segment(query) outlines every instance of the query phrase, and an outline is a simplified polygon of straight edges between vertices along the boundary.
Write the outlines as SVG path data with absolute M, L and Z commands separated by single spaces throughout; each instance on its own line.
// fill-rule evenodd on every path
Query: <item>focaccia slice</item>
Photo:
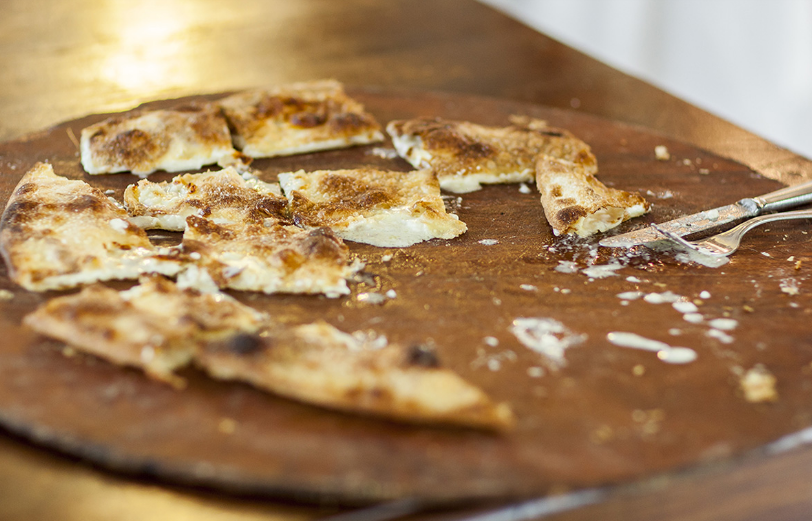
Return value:
M 217 223 L 211 220 L 195 216 L 189 216 L 180 249 L 184 256 L 194 259 L 196 269 L 187 270 L 182 276 L 183 283 L 194 287 L 207 288 L 212 280 L 218 287 L 269 293 L 286 293 L 323 294 L 333 298 L 350 293 L 346 280 L 361 267 L 349 262 L 349 249 L 329 228 L 320 228 L 309 231 L 293 226 L 276 223 L 271 220 L 265 222 Z
M 129 222 L 125 210 L 99 190 L 80 180 L 72 180 L 56 175 L 51 164 L 37 163 L 20 181 L 8 202 L 0 222 L 0 250 L 6 262 L 12 280 L 30 291 L 41 291 L 70 288 L 81 284 L 113 279 L 134 279 L 145 273 L 176 274 L 181 268 L 180 263 L 163 255 L 162 251 L 153 247 L 144 231 Z
M 128 171 L 143 176 L 158 170 L 170 172 L 199 169 L 206 165 L 221 162 L 232 162 L 237 153 L 234 149 L 226 121 L 217 107 L 211 104 L 199 104 L 168 110 L 140 111 L 129 114 L 114 116 L 82 130 L 80 144 L 82 165 L 89 174 L 104 174 Z
M 645 214 L 650 208 L 650 204 L 638 194 L 607 187 L 599 181 L 580 164 L 543 155 L 538 158 L 536 165 L 536 183 L 541 195 L 541 203 L 548 221 L 552 227 L 555 235 L 574 234 L 583 237 L 608 230 L 631 218 Z
M 246 381 L 257 387 L 286 397 L 329 408 L 384 417 L 414 423 L 440 423 L 500 430 L 509 429 L 514 423 L 514 416 L 506 403 L 494 403 L 485 393 L 450 370 L 442 368 L 432 350 L 418 346 L 407 349 L 397 345 L 380 346 L 381 336 L 372 342 L 361 335 L 346 334 L 323 322 L 294 327 L 277 327 L 264 331 L 262 335 L 236 335 L 228 341 L 211 343 L 196 356 L 196 363 L 216 379 Z
M 119 292 L 99 284 L 88 287 L 76 294 L 54 298 L 23 319 L 26 325 L 40 334 L 63 341 L 76 349 L 105 359 L 115 364 L 140 368 L 153 378 L 181 386 L 184 381 L 173 372 L 190 364 L 194 356 L 204 343 L 230 337 L 237 333 L 246 334 L 257 332 L 268 320 L 266 316 L 222 293 L 202 293 L 192 289 L 180 289 L 169 280 L 159 276 L 144 277 L 140 284 L 126 291 Z
M 365 111 L 361 104 L 347 96 L 341 83 L 334 80 L 317 81 L 285 85 L 269 89 L 259 89 L 238 93 L 219 101 L 230 126 L 234 143 L 248 157 L 269 157 L 290 155 L 378 142 L 383 140 L 381 128 L 373 116 Z
M 440 192 L 439 183 L 429 169 L 408 172 L 384 171 L 371 168 L 352 169 L 346 170 L 285 173 L 279 175 L 279 181 L 289 201 L 289 210 L 296 224 L 308 228 L 327 226 L 343 239 L 385 247 L 403 247 L 434 238 L 452 239 L 466 232 L 466 225 L 455 215 L 447 213 Z
M 511 125 L 504 127 L 489 127 L 468 122 L 426 118 L 392 121 L 387 126 L 387 130 L 399 155 L 408 161 L 416 168 L 429 168 L 436 174 L 442 189 L 457 193 L 465 193 L 479 190 L 482 184 L 532 182 L 535 177 L 535 159 L 541 153 L 583 165 L 584 170 L 594 174 L 597 170 L 597 162 L 588 145 L 565 130 L 547 127 L 545 122 L 528 118 L 514 117 Z
M 170 182 L 155 183 L 143 179 L 136 184 L 128 186 L 124 193 L 124 201 L 133 223 L 146 229 L 162 229 L 172 231 L 184 231 L 187 217 L 192 215 L 206 218 L 218 223 L 260 222 L 266 219 L 285 220 L 286 216 L 284 212 L 287 202 L 277 185 L 262 182 L 254 177 L 238 173 L 232 166 L 222 170 L 197 174 L 186 174 L 174 177 Z

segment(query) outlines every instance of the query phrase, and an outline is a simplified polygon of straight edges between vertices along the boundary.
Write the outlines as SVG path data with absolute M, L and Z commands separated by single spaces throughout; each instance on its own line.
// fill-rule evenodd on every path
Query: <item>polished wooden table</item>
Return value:
M 642 126 L 736 160 L 765 175 L 790 184 L 812 176 L 812 163 L 645 83 L 613 69 L 524 26 L 491 9 L 470 0 L 252 0 L 230 3 L 207 0 L 164 0 L 160 2 L 102 2 L 87 0 L 4 1 L 0 25 L 0 140 L 12 139 L 65 120 L 88 114 L 128 109 L 144 101 L 237 89 L 255 85 L 331 77 L 352 85 L 483 95 L 576 110 Z M 340 511 L 328 505 L 319 507 L 221 495 L 212 492 L 171 487 L 109 473 L 5 434 L 0 435 L 0 519 L 200 519 L 313 519 Z M 752 457 L 621 488 L 586 506 L 552 514 L 550 519 L 696 520 L 807 519 L 812 511 L 812 449 L 799 449 L 773 457 Z M 500 507 L 491 504 L 474 511 L 441 512 L 414 517 L 452 519 Z

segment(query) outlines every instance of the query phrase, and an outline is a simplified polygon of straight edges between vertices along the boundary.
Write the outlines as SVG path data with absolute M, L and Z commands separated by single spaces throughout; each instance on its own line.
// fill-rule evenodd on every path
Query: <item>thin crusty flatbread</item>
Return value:
M 169 280 L 159 276 L 142 277 L 140 285 L 119 293 L 100 284 L 90 286 L 75 294 L 52 299 L 25 318 L 24 323 L 33 330 L 119 365 L 141 368 L 153 378 L 182 386 L 184 381 L 174 374 L 176 370 L 189 365 L 203 342 L 231 336 L 234 332 L 251 333 L 258 331 L 267 320 L 266 316 L 224 294 L 218 293 L 203 293 L 190 289 L 180 289 Z
M 596 173 L 597 162 L 588 145 L 565 130 L 547 127 L 545 122 L 528 118 L 514 117 L 511 125 L 504 127 L 489 127 L 468 122 L 426 118 L 392 121 L 387 126 L 387 130 L 399 155 L 408 161 L 416 168 L 429 168 L 437 175 L 442 189 L 457 193 L 465 193 L 480 189 L 482 184 L 532 182 L 535 177 L 535 159 L 540 154 L 546 154 L 582 165 L 587 172 Z
M 370 168 L 346 170 L 282 173 L 277 176 L 289 202 L 289 210 L 295 223 L 306 228 L 327 226 L 343 239 L 385 247 L 403 247 L 434 238 L 452 239 L 466 232 L 466 226 L 457 216 L 446 212 L 437 180 L 429 170 L 420 170 L 408 172 L 386 171 Z
M 494 403 L 486 394 L 448 369 L 441 368 L 434 350 L 423 347 L 404 348 L 387 344 L 385 337 L 344 333 L 323 322 L 293 327 L 281 325 L 222 293 L 203 293 L 179 287 L 167 279 L 150 276 L 131 289 L 120 293 L 99 285 L 86 288 L 80 293 L 53 299 L 28 316 L 24 323 L 36 331 L 67 343 L 77 350 L 93 354 L 116 364 L 141 368 L 151 377 L 182 387 L 184 381 L 173 373 L 193 362 L 215 378 L 247 382 L 261 389 L 304 402 L 329 408 L 419 423 L 439 423 L 499 430 L 509 429 L 515 421 L 508 405 Z
M 70 288 L 85 283 L 114 279 L 134 279 L 145 273 L 176 274 L 181 268 L 180 263 L 164 256 L 162 251 L 153 247 L 144 231 L 129 222 L 126 212 L 102 192 L 79 180 L 72 180 L 56 175 L 51 164 L 37 163 L 20 181 L 8 202 L 0 222 L 0 248 L 13 281 L 31 291 L 41 291 Z
M 166 110 L 140 111 L 129 114 L 114 116 L 82 130 L 80 143 L 81 161 L 84 168 L 89 174 L 103 174 L 129 171 L 138 175 L 147 175 L 158 170 L 170 172 L 199 169 L 205 165 L 223 162 L 232 162 L 237 154 L 232 145 L 227 123 L 217 107 L 211 104 L 197 104 Z
M 541 195 L 541 202 L 547 219 L 553 229 L 555 235 L 574 234 L 584 237 L 610 229 L 631 218 L 645 214 L 650 209 L 650 204 L 638 194 L 607 187 L 599 181 L 581 165 L 564 160 L 542 155 L 536 161 L 536 183 Z
M 407 349 L 397 345 L 379 346 L 377 341 L 371 342 L 359 335 L 348 335 L 323 322 L 289 328 L 279 327 L 264 331 L 262 335 L 238 335 L 223 342 L 210 343 L 196 358 L 197 363 L 217 379 L 247 381 L 259 388 L 302 401 L 351 412 L 366 413 L 416 423 L 445 423 L 500 430 L 510 429 L 515 421 L 508 404 L 496 404 L 482 391 L 449 370 L 442 368 L 433 350 L 420 345 Z
M 132 222 L 146 229 L 162 229 L 172 231 L 183 231 L 186 226 L 186 217 L 194 215 L 219 222 L 237 223 L 246 221 L 257 222 L 267 219 L 286 220 L 284 211 L 288 201 L 282 196 L 278 185 L 265 183 L 251 176 L 241 175 L 231 166 L 222 170 L 197 174 L 180 175 L 167 182 L 156 183 L 144 180 L 127 187 L 124 193 L 124 201 Z
M 189 215 L 186 220 L 187 224 L 179 250 L 187 257 L 193 259 L 197 269 L 187 269 L 180 277 L 184 284 L 194 287 L 208 288 L 213 280 L 217 287 L 268 293 L 289 293 L 322 294 L 334 298 L 350 293 L 346 280 L 360 269 L 360 265 L 350 263 L 348 247 L 330 229 L 322 228 L 306 231 L 294 226 L 273 222 L 250 222 L 218 224 L 211 220 Z
M 381 128 L 373 116 L 365 111 L 361 104 L 347 96 L 340 82 L 333 80 L 320 80 L 279 86 L 267 89 L 258 89 L 237 93 L 219 101 L 230 127 L 234 144 L 248 157 L 268 157 L 290 155 L 378 142 L 383 140 Z
M 346 280 L 354 274 L 360 266 L 350 264 L 348 247 L 328 228 L 305 230 L 292 225 L 285 211 L 287 200 L 279 194 L 278 187 L 253 179 L 245 180 L 232 167 L 220 171 L 176 176 L 171 182 L 155 183 L 143 180 L 125 190 L 125 201 L 137 223 L 153 228 L 185 230 L 181 245 L 174 250 L 187 260 L 186 269 L 179 277 L 183 284 L 202 289 L 211 287 L 212 282 L 216 287 L 268 293 L 289 293 L 324 294 L 334 297 L 350 293 Z

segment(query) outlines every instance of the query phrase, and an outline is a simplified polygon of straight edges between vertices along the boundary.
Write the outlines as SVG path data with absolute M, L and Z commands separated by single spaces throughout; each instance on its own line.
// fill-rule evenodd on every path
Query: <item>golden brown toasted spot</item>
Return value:
M 370 128 L 376 126 L 377 124 L 371 117 L 364 114 L 350 113 L 335 114 L 337 115 L 330 119 L 329 124 L 330 128 L 337 133 L 349 133 Z
M 326 115 L 323 113 L 306 112 L 298 112 L 291 115 L 289 120 L 292 125 L 302 128 L 312 128 L 324 124 L 326 120 Z
M 0 229 L 7 229 L 15 233 L 22 231 L 25 224 L 35 221 L 42 216 L 42 205 L 34 201 L 26 200 L 17 200 L 10 204 L 5 210 L 0 221 Z
M 330 228 L 322 227 L 308 231 L 307 237 L 303 242 L 304 248 L 307 254 L 319 259 L 341 261 L 344 257 L 344 252 L 349 249 L 335 234 Z
M 119 158 L 128 164 L 136 164 L 144 162 L 157 155 L 161 149 L 160 143 L 152 139 L 150 135 L 142 130 L 138 129 L 131 129 L 119 133 L 109 141 L 102 145 L 101 151 L 115 157 Z
M 581 218 L 587 216 L 587 211 L 583 208 L 579 206 L 573 206 L 562 209 L 556 215 L 559 221 L 566 225 L 571 225 L 578 221 Z
M 28 182 L 18 186 L 14 192 L 13 197 L 19 197 L 23 195 L 35 192 L 37 189 L 37 183 Z
M 551 187 L 550 188 L 550 195 L 555 198 L 558 198 L 562 196 L 562 189 L 560 185 L 555 185 Z
M 278 251 L 277 256 L 282 262 L 286 269 L 290 272 L 297 270 L 306 262 L 306 258 L 304 256 L 292 249 L 288 248 Z
M 231 231 L 207 219 L 195 216 L 190 216 L 186 218 L 187 226 L 192 227 L 199 235 L 216 235 L 224 239 L 229 240 L 234 238 L 234 233 Z
M 101 200 L 97 197 L 92 195 L 85 194 L 80 196 L 79 196 L 64 206 L 67 211 L 76 213 L 83 212 L 99 213 L 107 209 L 109 204 L 105 201 Z

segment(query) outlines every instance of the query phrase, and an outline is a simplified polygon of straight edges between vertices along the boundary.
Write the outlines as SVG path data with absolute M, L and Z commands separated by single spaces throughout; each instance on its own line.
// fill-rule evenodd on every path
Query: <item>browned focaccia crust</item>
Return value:
M 217 379 L 247 382 L 261 389 L 304 402 L 335 409 L 421 423 L 440 423 L 499 430 L 509 429 L 515 421 L 507 404 L 496 404 L 483 392 L 448 369 L 441 368 L 434 351 L 419 347 L 407 349 L 387 344 L 385 337 L 374 335 L 346 334 L 323 322 L 293 327 L 284 326 L 221 293 L 203 293 L 179 286 L 162 277 L 149 277 L 129 290 L 120 293 L 97 284 L 75 294 L 53 299 L 25 318 L 25 324 L 40 333 L 65 342 L 77 350 L 103 358 L 115 364 L 140 368 L 150 377 L 181 387 L 186 383 L 174 373 L 193 362 Z
M 181 265 L 152 246 L 145 232 L 129 222 L 126 212 L 102 192 L 79 180 L 70 180 L 55 174 L 50 164 L 37 163 L 20 181 L 8 202 L 0 222 L 0 250 L 7 264 L 12 280 L 30 291 L 42 291 L 68 288 L 101 280 L 138 278 L 143 273 L 177 274 Z
M 386 171 L 370 168 L 347 170 L 283 173 L 277 177 L 290 202 L 289 209 L 296 224 L 309 228 L 327 226 L 343 239 L 386 247 L 403 247 L 434 238 L 451 239 L 465 232 L 467 226 L 455 216 L 446 212 L 437 180 L 428 169 L 408 172 Z
M 202 293 L 192 289 L 180 289 L 169 280 L 159 276 L 142 277 L 141 284 L 121 293 L 99 284 L 88 287 L 76 294 L 52 299 L 25 318 L 24 323 L 38 333 L 60 340 L 80 350 L 105 359 L 115 364 L 141 368 L 151 377 L 177 385 L 183 385 L 183 380 L 174 375 L 174 371 L 190 364 L 203 342 L 232 337 L 236 333 L 255 333 L 268 320 L 264 315 L 222 293 Z
M 650 208 L 650 204 L 638 194 L 607 187 L 586 170 L 583 165 L 541 154 L 536 162 L 536 183 L 541 195 L 541 202 L 547 219 L 553 229 L 555 235 L 574 234 L 584 237 L 610 229 L 629 219 L 646 213 Z
M 306 231 L 294 226 L 271 222 L 216 223 L 212 220 L 189 215 L 180 250 L 183 255 L 194 260 L 197 269 L 187 269 L 181 276 L 182 284 L 205 289 L 213 281 L 217 287 L 268 293 L 287 293 L 324 294 L 333 298 L 350 293 L 346 280 L 361 267 L 349 263 L 349 249 L 328 227 Z
M 294 327 L 271 327 L 260 335 L 236 335 L 227 341 L 210 343 L 196 358 L 196 363 L 217 379 L 246 381 L 259 388 L 308 403 L 341 410 L 374 415 L 415 423 L 443 423 L 506 431 L 514 425 L 514 416 L 507 405 L 494 403 L 483 391 L 472 385 L 450 370 L 442 368 L 433 350 L 418 346 L 406 349 L 398 345 L 380 345 L 381 336 L 372 341 L 358 334 L 348 335 L 323 322 Z
M 234 143 L 248 157 L 267 157 L 289 155 L 379 142 L 384 139 L 380 126 L 372 115 L 366 112 L 361 104 L 347 96 L 341 84 L 333 79 L 290 84 L 267 89 L 259 89 L 238 93 L 219 101 L 228 121 Z
M 452 121 L 435 118 L 425 118 L 392 121 L 387 126 L 387 130 L 399 155 L 408 161 L 416 168 L 430 168 L 438 177 L 442 189 L 462 194 L 480 189 L 482 184 L 524 182 L 533 182 L 535 175 L 535 159 L 541 153 L 582 165 L 586 172 L 597 172 L 597 162 L 588 145 L 565 130 L 547 127 L 545 122 L 528 118 L 514 117 L 511 125 L 504 127 L 490 127 L 463 121 Z
M 197 216 L 216 221 L 235 224 L 242 222 L 262 222 L 266 220 L 287 221 L 288 217 L 286 211 L 287 201 L 281 194 L 278 185 L 264 183 L 253 177 L 239 174 L 234 168 L 229 167 L 219 171 L 180 175 L 168 182 L 154 183 L 144 179 L 130 186 L 124 192 L 124 202 L 133 222 L 145 229 L 163 229 L 173 231 L 183 231 L 186 226 L 186 216 Z
M 139 175 L 146 175 L 157 170 L 164 170 L 170 172 L 199 169 L 205 165 L 221 162 L 233 162 L 236 152 L 231 145 L 231 138 L 226 121 L 216 106 L 211 104 L 196 104 L 168 110 L 140 111 L 124 115 L 114 116 L 82 130 L 80 144 L 82 165 L 89 174 L 103 174 L 129 171 Z

